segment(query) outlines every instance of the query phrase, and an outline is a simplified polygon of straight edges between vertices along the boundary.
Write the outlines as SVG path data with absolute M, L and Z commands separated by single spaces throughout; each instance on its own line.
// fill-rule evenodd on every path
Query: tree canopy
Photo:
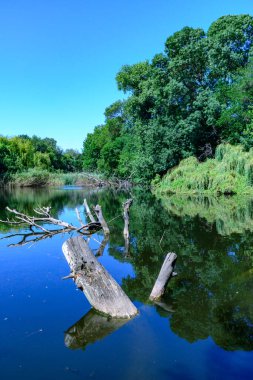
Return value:
M 42 169 L 51 171 L 60 170 L 66 172 L 80 171 L 82 167 L 82 161 L 80 153 L 72 149 L 63 151 L 57 146 L 57 142 L 51 138 L 41 138 L 35 135 L 31 137 L 24 135 L 19 135 L 21 136 L 9 137 L 11 138 L 0 136 L 0 175 L 11 173 L 15 173 L 24 171 L 30 168 Z
M 102 126 L 96 127 L 93 133 L 89 134 L 84 142 L 83 163 L 84 168 L 90 170 L 98 170 L 107 174 L 130 178 L 137 182 L 149 181 L 157 174 L 163 175 L 169 169 L 178 164 L 181 159 L 191 156 L 202 157 L 206 146 L 210 146 L 209 153 L 213 154 L 219 142 L 242 143 L 249 149 L 252 145 L 252 66 L 251 51 L 253 39 L 253 17 L 248 15 L 228 15 L 220 18 L 212 24 L 206 34 L 203 29 L 186 27 L 166 39 L 164 52 L 156 55 L 149 61 L 140 62 L 132 65 L 124 65 L 116 76 L 118 88 L 129 96 L 122 102 L 118 101 L 105 110 L 105 122 Z

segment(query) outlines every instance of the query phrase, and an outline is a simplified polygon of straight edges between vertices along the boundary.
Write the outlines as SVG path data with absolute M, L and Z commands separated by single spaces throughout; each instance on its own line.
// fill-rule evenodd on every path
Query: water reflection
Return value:
M 67 348 L 74 349 L 85 349 L 88 344 L 92 344 L 99 340 L 101 340 L 107 336 L 111 334 L 131 320 L 127 319 L 112 319 L 97 313 L 93 310 L 91 310 L 77 322 L 72 326 L 65 332 L 64 341 Z
M 247 230 L 253 231 L 253 199 L 249 197 L 245 196 L 221 197 L 191 196 L 182 196 L 175 195 L 162 199 L 163 206 L 170 212 L 181 217 L 186 216 L 194 217 L 198 216 L 207 220 L 208 223 L 215 224 L 218 233 L 225 236 L 234 233 L 242 233 Z
M 178 276 L 172 279 L 169 284 L 167 294 L 169 301 L 165 302 L 173 311 L 169 317 L 170 326 L 177 335 L 191 342 L 211 336 L 218 345 L 227 350 L 253 350 L 253 296 L 252 292 L 253 284 L 253 237 L 247 226 L 247 219 L 251 222 L 252 208 L 252 200 L 246 199 L 238 204 L 231 199 L 221 200 L 222 204 L 215 203 L 208 203 L 213 207 L 217 204 L 217 209 L 212 211 L 213 215 L 223 215 L 223 226 L 222 233 L 228 233 L 231 225 L 226 224 L 226 216 L 230 216 L 229 209 L 236 216 L 233 220 L 239 223 L 237 229 L 245 232 L 226 236 L 222 236 L 215 220 L 189 215 L 185 212 L 184 217 L 174 212 L 170 212 L 157 201 L 146 195 L 145 202 L 141 195 L 136 197 L 135 203 L 133 207 L 133 229 L 134 243 L 132 247 L 132 260 L 136 273 L 135 279 L 127 278 L 123 280 L 124 289 L 132 298 L 146 302 L 160 268 L 164 256 L 163 252 L 174 251 L 178 254 L 176 269 Z M 230 208 L 221 212 L 228 200 Z M 161 248 L 158 240 L 164 235 Z M 181 212 L 189 210 L 186 206 L 181 208 Z M 188 207 L 194 209 L 193 203 L 189 203 Z M 180 201 L 187 205 L 186 200 Z M 206 212 L 207 206 L 202 213 Z
M 131 262 L 136 276 L 122 278 L 123 289 L 132 300 L 149 304 L 148 298 L 162 264 L 165 254 L 170 251 L 176 252 L 178 256 L 176 267 L 177 276 L 170 281 L 165 297 L 155 308 L 162 318 L 168 318 L 168 324 L 174 333 L 191 343 L 211 337 L 217 345 L 226 350 L 253 350 L 253 235 L 253 201 L 249 198 L 211 198 L 171 197 L 166 200 L 157 200 L 151 194 L 135 190 L 131 196 L 134 200 L 130 213 L 130 257 L 124 254 L 122 204 L 130 195 L 126 193 L 103 190 L 97 191 L 87 191 L 83 189 L 74 191 L 64 190 L 48 190 L 38 191 L 25 189 L 12 192 L 5 191 L 0 198 L 0 211 L 7 205 L 30 214 L 34 206 L 44 206 L 51 205 L 56 215 L 82 204 L 84 196 L 90 205 L 100 204 L 111 230 L 110 241 L 101 247 L 119 262 Z M 84 347 L 88 344 L 102 338 L 111 333 L 121 326 L 108 322 L 106 318 L 90 313 L 66 332 L 65 341 L 67 346 L 73 348 Z M 8 231 L 8 226 L 1 225 L 1 232 Z M 1 215 L 2 220 L 7 215 Z

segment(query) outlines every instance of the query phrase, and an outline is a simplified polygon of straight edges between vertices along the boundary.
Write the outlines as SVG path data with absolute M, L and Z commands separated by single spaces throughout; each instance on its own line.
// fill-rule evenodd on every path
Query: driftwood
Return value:
M 84 349 L 89 344 L 95 343 L 96 341 L 101 340 L 112 333 L 117 330 L 130 320 L 125 319 L 121 319 L 109 318 L 105 316 L 98 314 L 94 310 L 90 310 L 87 314 L 76 323 L 67 330 L 64 335 L 64 340 L 65 346 L 71 349 Z
M 128 199 L 124 204 L 123 202 L 123 210 L 124 224 L 124 228 L 123 232 L 125 243 L 125 255 L 128 256 L 129 254 L 129 211 L 133 201 L 132 199 Z
M 103 231 L 105 235 L 109 235 L 110 233 L 109 227 L 108 226 L 103 216 L 101 207 L 100 205 L 96 205 L 96 207 L 94 207 L 94 210 L 96 214 L 97 218 L 103 229 Z
M 83 204 L 85 208 L 87 214 L 90 220 L 90 221 L 94 223 L 95 221 L 95 219 L 91 212 L 86 199 L 84 199 L 84 203 Z
M 82 289 L 87 298 L 93 307 L 98 311 L 111 317 L 128 319 L 134 316 L 138 313 L 136 308 L 118 284 L 98 261 L 91 251 L 86 241 L 80 235 L 67 240 L 63 245 L 63 252 L 71 270 L 70 274 L 63 279 L 73 278 L 78 288 Z M 83 235 L 89 236 L 102 228 L 104 232 L 104 238 L 98 250 L 97 255 L 102 255 L 109 238 L 109 228 L 103 216 L 101 207 L 98 205 L 94 208 L 98 221 L 96 222 L 90 210 L 86 200 L 84 200 L 84 206 L 91 222 L 87 224 L 83 223 L 79 210 L 76 208 L 76 213 L 80 226 L 77 227 L 59 219 L 54 218 L 50 213 L 50 207 L 43 207 L 34 209 L 36 216 L 30 216 L 7 207 L 7 210 L 15 216 L 13 220 L 8 219 L 2 222 L 12 225 L 18 225 L 25 224 L 29 226 L 30 231 L 6 236 L 5 238 L 17 236 L 23 237 L 20 241 L 12 246 L 36 242 L 59 233 L 70 232 L 77 232 Z M 59 227 L 58 229 L 49 229 L 47 225 L 53 225 Z
M 168 253 L 161 268 L 160 272 L 153 288 L 149 298 L 152 301 L 160 299 L 164 292 L 169 279 L 173 274 L 173 270 L 177 256 L 175 253 Z
M 71 269 L 71 276 L 74 280 L 78 288 L 79 288 L 83 291 L 91 305 L 98 311 L 115 318 L 131 318 L 137 314 L 137 309 L 126 295 L 119 285 L 98 261 L 91 251 L 87 243 L 80 235 L 69 239 L 64 243 L 62 249 L 66 259 Z
M 67 222 L 54 218 L 51 214 L 51 207 L 45 207 L 35 208 L 34 211 L 35 215 L 29 216 L 14 209 L 6 208 L 12 215 L 14 219 L 0 220 L 0 222 L 15 226 L 24 224 L 29 226 L 29 232 L 19 233 L 15 233 L 5 236 L 0 239 L 5 239 L 15 237 L 20 237 L 20 242 L 8 245 L 11 246 L 17 246 L 34 243 L 40 241 L 58 234 L 64 233 L 75 232 L 89 236 L 95 233 L 105 227 L 106 222 L 103 223 L 103 227 L 100 222 L 95 220 L 95 219 L 92 215 L 90 216 L 91 222 L 86 224 L 83 223 L 78 209 L 75 210 L 80 226 L 75 226 Z M 57 226 L 57 229 L 53 229 L 40 225 L 43 224 Z M 104 221 L 102 211 L 100 206 L 96 207 L 100 207 L 99 214 L 100 219 Z M 107 230 L 105 230 L 107 235 L 108 234 Z M 85 199 L 87 207 L 89 208 Z M 109 230 L 108 226 L 106 225 L 108 230 Z

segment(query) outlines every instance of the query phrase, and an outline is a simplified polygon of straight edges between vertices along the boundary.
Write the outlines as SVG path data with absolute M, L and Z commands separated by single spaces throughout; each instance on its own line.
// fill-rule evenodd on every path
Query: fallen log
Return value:
M 160 272 L 153 288 L 149 298 L 151 301 L 158 300 L 163 295 L 167 284 L 169 279 L 172 275 L 173 274 L 173 270 L 177 256 L 175 253 L 168 253 L 161 268 Z
M 105 316 L 99 314 L 94 311 L 95 310 L 91 310 L 83 317 L 66 331 L 64 335 L 64 342 L 66 347 L 70 349 L 85 349 L 88 344 L 92 344 L 99 340 L 101 340 L 112 333 L 117 330 L 130 320 L 125 319 L 121 319 L 109 318 Z
M 81 236 L 68 239 L 63 245 L 62 249 L 66 259 L 71 269 L 71 275 L 76 284 L 84 293 L 91 305 L 98 311 L 115 318 L 130 318 L 136 315 L 138 312 L 136 308 L 118 284 L 106 270 L 98 261 L 91 251 L 87 243 Z

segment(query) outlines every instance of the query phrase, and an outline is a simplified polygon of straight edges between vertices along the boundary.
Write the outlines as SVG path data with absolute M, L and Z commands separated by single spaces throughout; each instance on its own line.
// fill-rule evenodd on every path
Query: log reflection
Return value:
M 129 319 L 112 319 L 97 313 L 92 309 L 88 313 L 72 326 L 65 332 L 64 337 L 65 346 L 70 349 L 85 349 L 88 344 L 92 344 L 99 340 L 103 339 L 117 330 L 129 321 Z

